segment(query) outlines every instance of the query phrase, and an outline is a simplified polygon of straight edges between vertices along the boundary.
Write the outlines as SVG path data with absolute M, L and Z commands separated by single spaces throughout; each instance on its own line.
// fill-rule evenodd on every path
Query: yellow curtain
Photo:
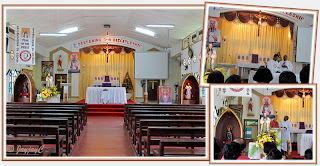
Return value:
M 229 21 L 224 18 L 221 18 L 221 37 L 226 37 L 225 41 L 221 40 L 221 47 L 217 49 L 217 56 L 218 54 L 217 63 L 236 63 L 236 54 L 243 54 L 247 55 L 254 54 L 258 54 L 261 56 L 269 56 L 272 60 L 274 54 L 280 51 L 281 56 L 288 55 L 288 60 L 292 61 L 293 42 L 291 39 L 290 30 L 290 26 L 283 28 L 284 27 L 278 28 L 274 26 L 260 26 L 260 34 L 258 38 L 258 24 L 240 23 L 234 23 L 233 21 Z
M 85 99 L 86 97 L 86 91 L 87 87 L 90 87 L 94 81 L 94 77 L 97 76 L 102 76 L 106 75 L 113 76 L 119 76 L 119 72 L 120 74 L 120 81 L 123 85 L 123 81 L 127 72 L 128 72 L 131 79 L 133 86 L 133 90 L 134 88 L 135 90 L 134 69 L 134 57 L 132 51 L 131 53 L 121 54 L 114 53 L 113 55 L 108 54 L 108 64 L 107 61 L 107 56 L 103 53 L 97 54 L 93 54 L 89 53 L 87 54 L 82 51 L 80 53 L 81 58 L 80 61 L 81 66 L 81 70 L 79 78 L 79 98 L 81 99 Z M 132 92 L 133 98 L 134 98 L 134 89 Z M 86 66 L 82 67 L 84 65 Z
M 304 108 L 303 105 L 303 99 L 299 97 L 300 98 L 288 98 L 286 99 L 282 97 L 278 98 L 279 97 L 274 96 L 273 101 L 274 111 L 278 109 L 278 115 L 279 121 L 283 121 L 284 116 L 289 116 L 289 121 L 292 123 L 304 122 L 307 123 L 312 123 L 313 113 L 313 100 L 310 96 L 310 98 L 305 98 L 304 101 Z

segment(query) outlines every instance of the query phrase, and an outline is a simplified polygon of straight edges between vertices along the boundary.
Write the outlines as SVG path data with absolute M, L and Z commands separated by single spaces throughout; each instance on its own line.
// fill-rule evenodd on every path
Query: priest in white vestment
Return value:
M 285 116 L 284 119 L 285 120 L 281 122 L 279 126 L 280 128 L 284 128 L 284 130 L 281 130 L 281 139 L 282 139 L 286 140 L 282 143 L 281 148 L 283 151 L 287 151 L 287 140 L 290 139 L 288 140 L 292 139 L 290 137 L 290 133 L 292 129 L 292 123 L 288 121 L 289 117 L 287 116 Z M 293 149 L 289 150 L 292 151 L 292 150 Z
M 292 71 L 293 67 L 291 62 L 287 60 L 287 55 L 284 56 L 282 61 L 280 61 L 280 72 L 287 71 L 293 72 Z
M 268 61 L 267 66 L 267 67 L 271 72 L 272 73 L 280 73 L 280 63 L 276 60 L 280 57 L 279 56 L 278 54 L 275 54 L 273 59 Z

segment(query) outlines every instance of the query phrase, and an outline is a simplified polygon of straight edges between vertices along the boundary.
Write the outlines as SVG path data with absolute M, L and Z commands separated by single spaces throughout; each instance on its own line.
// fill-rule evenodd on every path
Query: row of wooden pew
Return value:
M 57 156 L 70 155 L 71 152 L 87 123 L 87 104 L 83 103 L 26 103 L 8 102 L 6 106 L 6 128 L 7 156 Z M 29 149 L 29 150 L 33 151 L 39 150 L 36 152 L 23 153 Z
M 132 146 L 137 156 L 205 156 L 205 122 L 206 116 L 205 105 L 182 105 L 136 104 L 125 104 L 124 115 L 124 125 L 129 137 L 132 142 Z

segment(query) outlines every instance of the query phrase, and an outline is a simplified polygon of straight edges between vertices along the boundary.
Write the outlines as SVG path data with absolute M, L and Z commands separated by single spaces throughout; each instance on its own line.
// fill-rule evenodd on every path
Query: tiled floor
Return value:
M 80 138 L 72 152 L 71 156 L 75 157 L 78 156 L 134 156 L 132 149 L 123 127 L 123 117 L 103 116 L 88 116 L 88 122 L 83 134 Z

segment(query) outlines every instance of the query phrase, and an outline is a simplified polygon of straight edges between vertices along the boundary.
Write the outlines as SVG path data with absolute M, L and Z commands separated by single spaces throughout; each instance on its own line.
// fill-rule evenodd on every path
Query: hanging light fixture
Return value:
M 235 17 L 234 22 L 238 24 L 238 23 L 242 23 L 241 22 L 238 16 L 239 15 L 237 11 L 236 14 L 236 19 Z
M 122 47 L 122 51 L 119 53 L 123 55 L 127 52 L 124 51 L 124 47 Z
M 280 22 L 280 18 L 277 18 L 277 22 L 275 26 L 276 28 L 280 28 L 281 26 Z
M 284 99 L 288 99 L 288 97 L 285 90 L 284 89 L 284 93 L 283 97 Z

